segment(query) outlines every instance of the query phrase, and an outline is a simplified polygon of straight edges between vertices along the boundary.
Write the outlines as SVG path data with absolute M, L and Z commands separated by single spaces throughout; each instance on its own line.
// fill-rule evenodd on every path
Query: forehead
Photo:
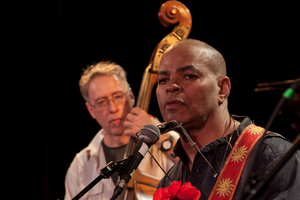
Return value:
M 92 78 L 89 84 L 89 96 L 91 101 L 93 98 L 97 98 L 111 95 L 112 94 L 119 91 L 124 91 L 126 90 L 126 86 L 123 80 L 118 77 L 119 76 L 113 75 L 107 75 L 103 76 L 97 76 Z
M 180 46 L 176 46 L 167 51 L 163 56 L 161 61 L 159 70 L 161 71 L 170 70 L 174 70 L 179 68 L 187 70 L 199 70 L 203 68 L 204 67 L 208 67 L 209 60 L 207 57 L 207 52 L 203 49 L 194 47 L 192 46 L 182 45 Z

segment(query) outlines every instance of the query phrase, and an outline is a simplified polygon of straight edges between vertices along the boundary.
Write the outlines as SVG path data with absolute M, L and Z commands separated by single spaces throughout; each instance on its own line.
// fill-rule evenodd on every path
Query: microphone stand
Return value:
M 108 178 L 115 173 L 118 168 L 122 165 L 125 160 L 127 160 L 127 158 L 124 159 L 119 161 L 114 162 L 114 161 L 109 162 L 105 167 L 100 170 L 100 175 L 95 179 L 80 192 L 73 198 L 71 199 L 74 200 L 78 200 L 93 187 L 100 181 L 104 178 L 106 179 Z
M 271 170 L 267 170 L 267 172 L 261 177 L 256 175 L 251 177 L 250 185 L 248 185 L 249 187 L 246 191 L 244 197 L 241 199 L 246 200 L 251 200 L 265 185 L 270 179 L 286 162 L 295 152 L 300 144 L 300 138 L 298 137 L 295 141 L 293 146 L 289 149 L 287 153 L 283 156 L 281 158 Z M 266 133 L 270 128 L 274 120 L 281 108 L 284 102 L 291 97 L 295 90 L 299 88 L 300 86 L 300 80 L 298 80 L 289 88 L 284 92 L 281 98 L 277 104 L 270 117 L 265 127 L 265 131 L 258 143 L 258 144 L 260 148 L 262 143 L 266 136 Z M 259 151 L 257 151 L 255 157 L 257 157 Z

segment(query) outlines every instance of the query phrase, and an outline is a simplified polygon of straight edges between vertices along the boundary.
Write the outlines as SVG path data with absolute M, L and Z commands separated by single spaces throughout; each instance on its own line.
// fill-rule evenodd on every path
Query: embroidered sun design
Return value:
M 263 128 L 256 126 L 253 125 L 250 129 L 250 131 L 249 129 L 250 133 L 255 135 L 258 134 L 262 134 L 264 130 Z
M 231 158 L 234 163 L 237 162 L 237 163 L 243 160 L 248 151 L 247 150 L 247 146 L 246 148 L 244 144 L 243 146 L 237 147 L 233 153 L 232 157 Z
M 225 195 L 228 196 L 234 188 L 234 185 L 232 183 L 233 180 L 230 180 L 230 178 L 226 179 L 222 179 L 218 185 L 217 192 L 216 194 L 219 194 L 220 198 L 221 196 L 225 197 Z

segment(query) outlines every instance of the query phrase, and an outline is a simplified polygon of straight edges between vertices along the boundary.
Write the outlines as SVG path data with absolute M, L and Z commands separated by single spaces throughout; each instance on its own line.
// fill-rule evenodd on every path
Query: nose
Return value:
M 176 92 L 180 92 L 182 89 L 180 85 L 176 83 L 172 83 L 168 85 L 166 89 L 167 93 L 172 92 L 170 93 Z
M 116 102 L 112 99 L 108 101 L 108 109 L 109 109 L 111 113 L 116 113 L 117 112 L 119 108 L 118 109 L 118 105 L 119 104 L 115 103 Z

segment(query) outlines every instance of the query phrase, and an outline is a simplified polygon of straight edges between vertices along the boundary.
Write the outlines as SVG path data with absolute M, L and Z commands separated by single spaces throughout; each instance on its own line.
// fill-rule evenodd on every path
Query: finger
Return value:
M 133 114 L 129 113 L 128 113 L 126 117 L 126 121 L 127 120 L 131 122 L 133 122 L 137 120 L 137 116 Z
M 139 115 L 143 110 L 142 109 L 138 107 L 134 107 L 131 111 L 130 113 L 134 115 Z
M 126 129 L 124 132 L 125 135 L 131 136 L 137 138 L 136 132 L 133 132 L 132 129 Z
M 126 129 L 131 129 L 132 127 L 132 122 L 128 121 L 124 121 L 124 123 L 123 124 Z

